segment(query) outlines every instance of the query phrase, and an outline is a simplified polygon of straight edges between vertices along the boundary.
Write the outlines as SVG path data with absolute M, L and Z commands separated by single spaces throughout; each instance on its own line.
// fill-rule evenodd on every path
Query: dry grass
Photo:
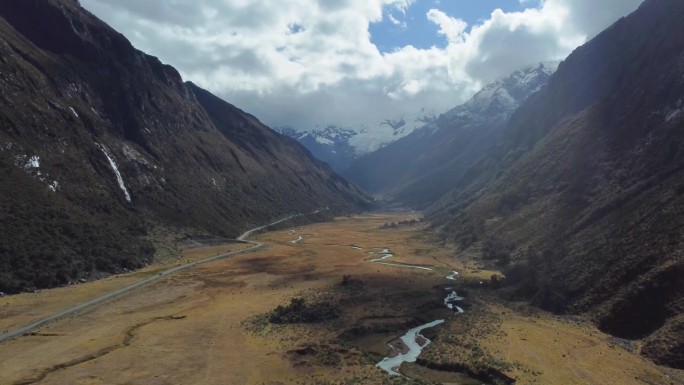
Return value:
M 178 265 L 214 256 L 220 254 L 243 249 L 251 245 L 239 243 L 233 243 L 224 245 L 198 248 L 190 248 L 183 250 L 180 258 L 175 258 L 164 263 L 156 264 L 131 273 L 115 275 L 99 280 L 71 286 L 40 291 L 36 293 L 26 293 L 0 298 L 0 331 L 10 330 L 60 312 L 141 280 Z
M 316 385 L 409 384 L 409 380 L 389 377 L 373 365 L 385 352 L 385 342 L 404 332 L 371 333 L 344 340 L 340 334 L 356 326 L 375 328 L 449 315 L 440 305 L 446 273 L 455 270 L 463 271 L 461 276 L 475 280 L 487 278 L 489 273 L 465 266 L 454 259 L 452 250 L 439 247 L 416 226 L 380 229 L 383 224 L 412 218 L 410 214 L 377 214 L 338 219 L 334 222 L 260 234 L 256 238 L 271 245 L 262 250 L 201 266 L 158 282 L 72 318 L 56 322 L 38 331 L 38 335 L 18 338 L 0 346 L 0 384 L 242 384 L 257 385 L 312 384 Z M 146 271 L 87 284 L 4 298 L 0 319 L 2 325 L 18 325 L 107 292 L 155 271 L 152 267 Z M 340 319 L 320 324 L 302 325 L 248 325 L 257 315 L 266 313 L 294 297 L 322 292 L 335 294 L 344 310 Z M 561 323 L 540 324 L 538 319 L 519 315 L 501 323 L 501 332 L 509 341 L 510 349 L 535 350 L 524 346 L 513 331 L 524 326 L 534 344 L 544 345 Z M 394 261 L 434 267 L 435 271 L 422 271 L 370 264 L 368 258 L 386 247 L 397 255 Z M 512 361 L 528 360 L 518 351 L 498 352 L 504 342 L 484 337 L 482 345 Z M 336 291 L 345 274 L 362 282 L 362 291 L 340 294 Z M 652 364 L 630 355 L 630 365 L 641 373 L 658 373 Z M 444 373 L 431 373 L 419 367 L 407 370 L 447 382 L 459 377 Z M 226 251 L 221 248 L 188 251 L 183 258 L 194 259 Z M 526 368 L 537 370 L 535 365 L 561 365 L 564 361 L 554 356 L 552 361 L 521 362 Z M 570 351 L 578 368 L 585 368 L 588 355 Z M 631 372 L 622 376 L 609 374 L 614 383 L 630 383 L 634 377 Z M 559 378 L 582 378 L 561 366 Z M 614 350 L 607 346 L 605 337 L 596 335 L 606 354 Z M 301 235 L 305 239 L 299 244 L 289 243 Z M 457 325 L 461 318 L 455 317 L 447 325 Z M 494 307 L 492 312 L 511 312 Z M 543 369 L 544 375 L 551 376 L 551 370 Z M 352 243 L 363 250 L 352 249 Z
M 514 364 L 514 368 L 508 373 L 518 380 L 518 385 L 533 384 L 561 384 L 565 385 L 578 384 L 661 384 L 665 385 L 673 383 L 653 364 L 615 345 L 610 337 L 605 335 L 589 324 L 578 320 L 574 321 L 553 316 L 543 312 L 526 313 L 501 306 L 492 306 L 490 310 L 501 315 L 500 333 L 488 336 L 481 341 L 483 347 L 495 355 Z
M 613 338 L 602 333 L 581 318 L 563 318 L 522 305 L 494 303 L 491 299 L 481 299 L 462 317 L 461 322 L 448 324 L 431 351 L 425 355 L 430 361 L 445 364 L 465 363 L 473 367 L 494 367 L 516 380 L 518 385 L 615 384 L 676 384 L 681 382 L 675 379 L 674 371 L 658 367 L 652 363 L 618 346 Z

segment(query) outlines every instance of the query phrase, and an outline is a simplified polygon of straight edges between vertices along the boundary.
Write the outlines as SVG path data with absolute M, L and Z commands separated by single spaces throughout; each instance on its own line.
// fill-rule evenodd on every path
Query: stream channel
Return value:
M 423 350 L 432 342 L 421 334 L 422 331 L 439 325 L 445 322 L 443 318 L 411 329 L 398 339 L 394 340 L 388 344 L 391 350 L 391 354 L 375 365 L 391 375 L 403 375 L 398 371 L 403 362 L 415 362 Z M 421 266 L 385 262 L 395 255 L 388 249 L 386 248 L 380 252 L 381 256 L 370 260 L 371 263 L 414 269 L 428 270 L 432 271 L 433 269 Z M 448 288 L 449 293 L 444 299 L 444 305 L 457 314 L 461 314 L 465 311 L 460 307 L 455 304 L 462 299 L 455 290 Z M 453 271 L 446 279 L 455 281 L 460 273 Z

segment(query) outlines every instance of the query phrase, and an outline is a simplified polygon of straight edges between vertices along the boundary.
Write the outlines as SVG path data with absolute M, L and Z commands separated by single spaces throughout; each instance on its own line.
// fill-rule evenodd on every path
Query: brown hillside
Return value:
M 75 0 L 0 0 L 0 206 L 0 233 L 0 292 L 62 284 L 101 272 L 112 272 L 141 266 L 150 260 L 153 248 L 142 238 L 152 226 L 170 226 L 232 237 L 247 229 L 294 212 L 308 212 L 327 206 L 338 213 L 358 209 L 367 203 L 365 195 L 335 174 L 301 146 L 267 128 L 254 117 L 183 81 L 175 69 L 132 47 L 128 40 L 79 6 Z
M 682 256 L 684 219 L 684 31 L 684 2 L 671 0 L 648 0 L 632 15 L 623 19 L 572 54 L 561 66 L 548 85 L 514 114 L 501 143 L 480 162 L 472 166 L 457 188 L 432 207 L 432 219 L 445 225 L 442 233 L 465 248 L 476 242 L 484 244 L 485 256 L 505 266 L 512 250 L 512 264 L 508 266 L 509 283 L 515 286 L 511 293 L 532 299 L 537 305 L 560 312 L 591 312 L 602 329 L 622 338 L 644 339 L 643 353 L 658 362 L 684 368 L 684 260 Z

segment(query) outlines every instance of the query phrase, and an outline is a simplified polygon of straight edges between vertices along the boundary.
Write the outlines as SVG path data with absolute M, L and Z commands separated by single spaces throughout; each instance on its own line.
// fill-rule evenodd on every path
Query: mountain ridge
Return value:
M 429 124 L 392 144 L 357 160 L 342 174 L 371 193 L 380 194 L 415 208 L 423 209 L 428 206 L 451 188 L 452 184 L 471 162 L 476 160 L 494 143 L 499 139 L 507 121 L 521 103 L 543 86 L 557 67 L 557 63 L 549 62 L 529 67 L 515 72 L 507 77 L 486 86 L 465 103 L 442 114 L 433 124 Z
M 534 95 L 513 115 L 500 141 L 484 158 L 472 165 L 452 189 L 428 210 L 428 216 L 439 226 L 442 236 L 464 249 L 483 248 L 485 261 L 505 267 L 508 286 L 503 290 L 513 298 L 531 300 L 535 305 L 561 313 L 589 315 L 602 330 L 618 337 L 642 341 L 641 353 L 658 363 L 678 368 L 684 368 L 684 278 L 681 229 L 684 159 L 681 110 L 684 91 L 684 31 L 679 21 L 684 15 L 684 3 L 670 0 L 646 0 L 637 11 L 619 21 L 567 57 L 544 89 Z
M 7 292 L 66 284 L 81 279 L 140 267 L 152 261 L 154 250 L 148 232 L 157 227 L 171 227 L 189 233 L 236 236 L 246 229 L 295 212 L 308 212 L 328 206 L 333 214 L 351 212 L 368 206 L 368 197 L 315 158 L 304 147 L 264 126 L 254 117 L 183 80 L 175 69 L 134 48 L 126 38 L 70 0 L 1 1 L 0 6 L 0 168 L 4 182 L 0 192 L 2 242 L 0 248 L 0 291 Z
M 419 111 L 394 119 L 386 119 L 373 126 L 344 127 L 332 125 L 324 126 L 318 126 L 312 129 L 302 129 L 285 126 L 281 127 L 275 127 L 276 131 L 299 141 L 319 159 L 327 163 L 338 172 L 343 172 L 355 161 L 361 157 L 384 147 L 406 136 L 425 125 L 435 121 L 437 116 L 424 108 Z

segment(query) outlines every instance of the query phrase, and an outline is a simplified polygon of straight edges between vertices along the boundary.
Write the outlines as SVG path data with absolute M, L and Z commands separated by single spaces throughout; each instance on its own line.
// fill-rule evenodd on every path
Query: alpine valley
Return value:
M 173 67 L 137 49 L 118 32 L 85 8 L 111 21 L 153 11 L 160 21 L 183 9 L 183 23 L 199 16 L 224 20 L 218 1 L 109 2 L 110 8 L 99 8 L 78 0 L 0 0 L 0 385 L 684 385 L 684 0 L 649 0 L 576 49 L 564 60 L 530 64 L 484 87 L 465 103 L 441 114 L 418 107 L 401 118 L 361 127 L 277 127 L 271 130 L 257 118 L 189 81 Z M 271 19 L 253 20 L 267 2 L 220 1 L 241 17 L 231 22 L 269 25 Z M 289 24 L 283 31 L 289 40 L 314 46 L 308 24 Z M 329 13 L 348 11 L 356 2 L 315 1 L 315 7 Z M 452 40 L 465 22 L 454 19 L 438 33 Z M 551 0 L 513 2 L 537 15 Z M 256 36 L 219 32 L 214 39 L 242 39 L 244 44 Z M 286 12 L 302 2 L 281 2 L 269 12 Z M 155 32 L 178 33 L 197 45 L 191 28 Z M 130 14 L 118 14 L 110 20 L 101 9 L 128 9 Z M 305 60 L 293 54 L 288 63 L 298 70 Z M 464 40 L 479 33 L 478 26 L 458 35 Z M 391 14 L 384 15 L 396 29 L 402 23 Z M 324 22 L 317 26 L 327 31 L 336 26 Z M 492 18 L 511 14 L 497 9 Z M 430 56 L 446 51 L 432 46 Z M 287 43 L 275 51 L 289 54 Z M 135 19 L 149 28 L 151 19 Z
M 366 190 L 426 212 L 428 218 L 444 240 L 457 245 L 462 254 L 479 254 L 490 266 L 500 268 L 506 277 L 501 294 L 511 299 L 527 299 L 539 307 L 563 314 L 583 314 L 591 317 L 602 330 L 618 337 L 642 341 L 639 352 L 659 363 L 684 368 L 684 221 L 683 204 L 684 62 L 684 2 L 670 0 L 648 0 L 632 14 L 620 20 L 565 59 L 551 77 L 544 65 L 515 74 L 510 78 L 486 88 L 467 103 L 441 116 L 434 127 L 427 127 L 357 161 L 344 173 Z

